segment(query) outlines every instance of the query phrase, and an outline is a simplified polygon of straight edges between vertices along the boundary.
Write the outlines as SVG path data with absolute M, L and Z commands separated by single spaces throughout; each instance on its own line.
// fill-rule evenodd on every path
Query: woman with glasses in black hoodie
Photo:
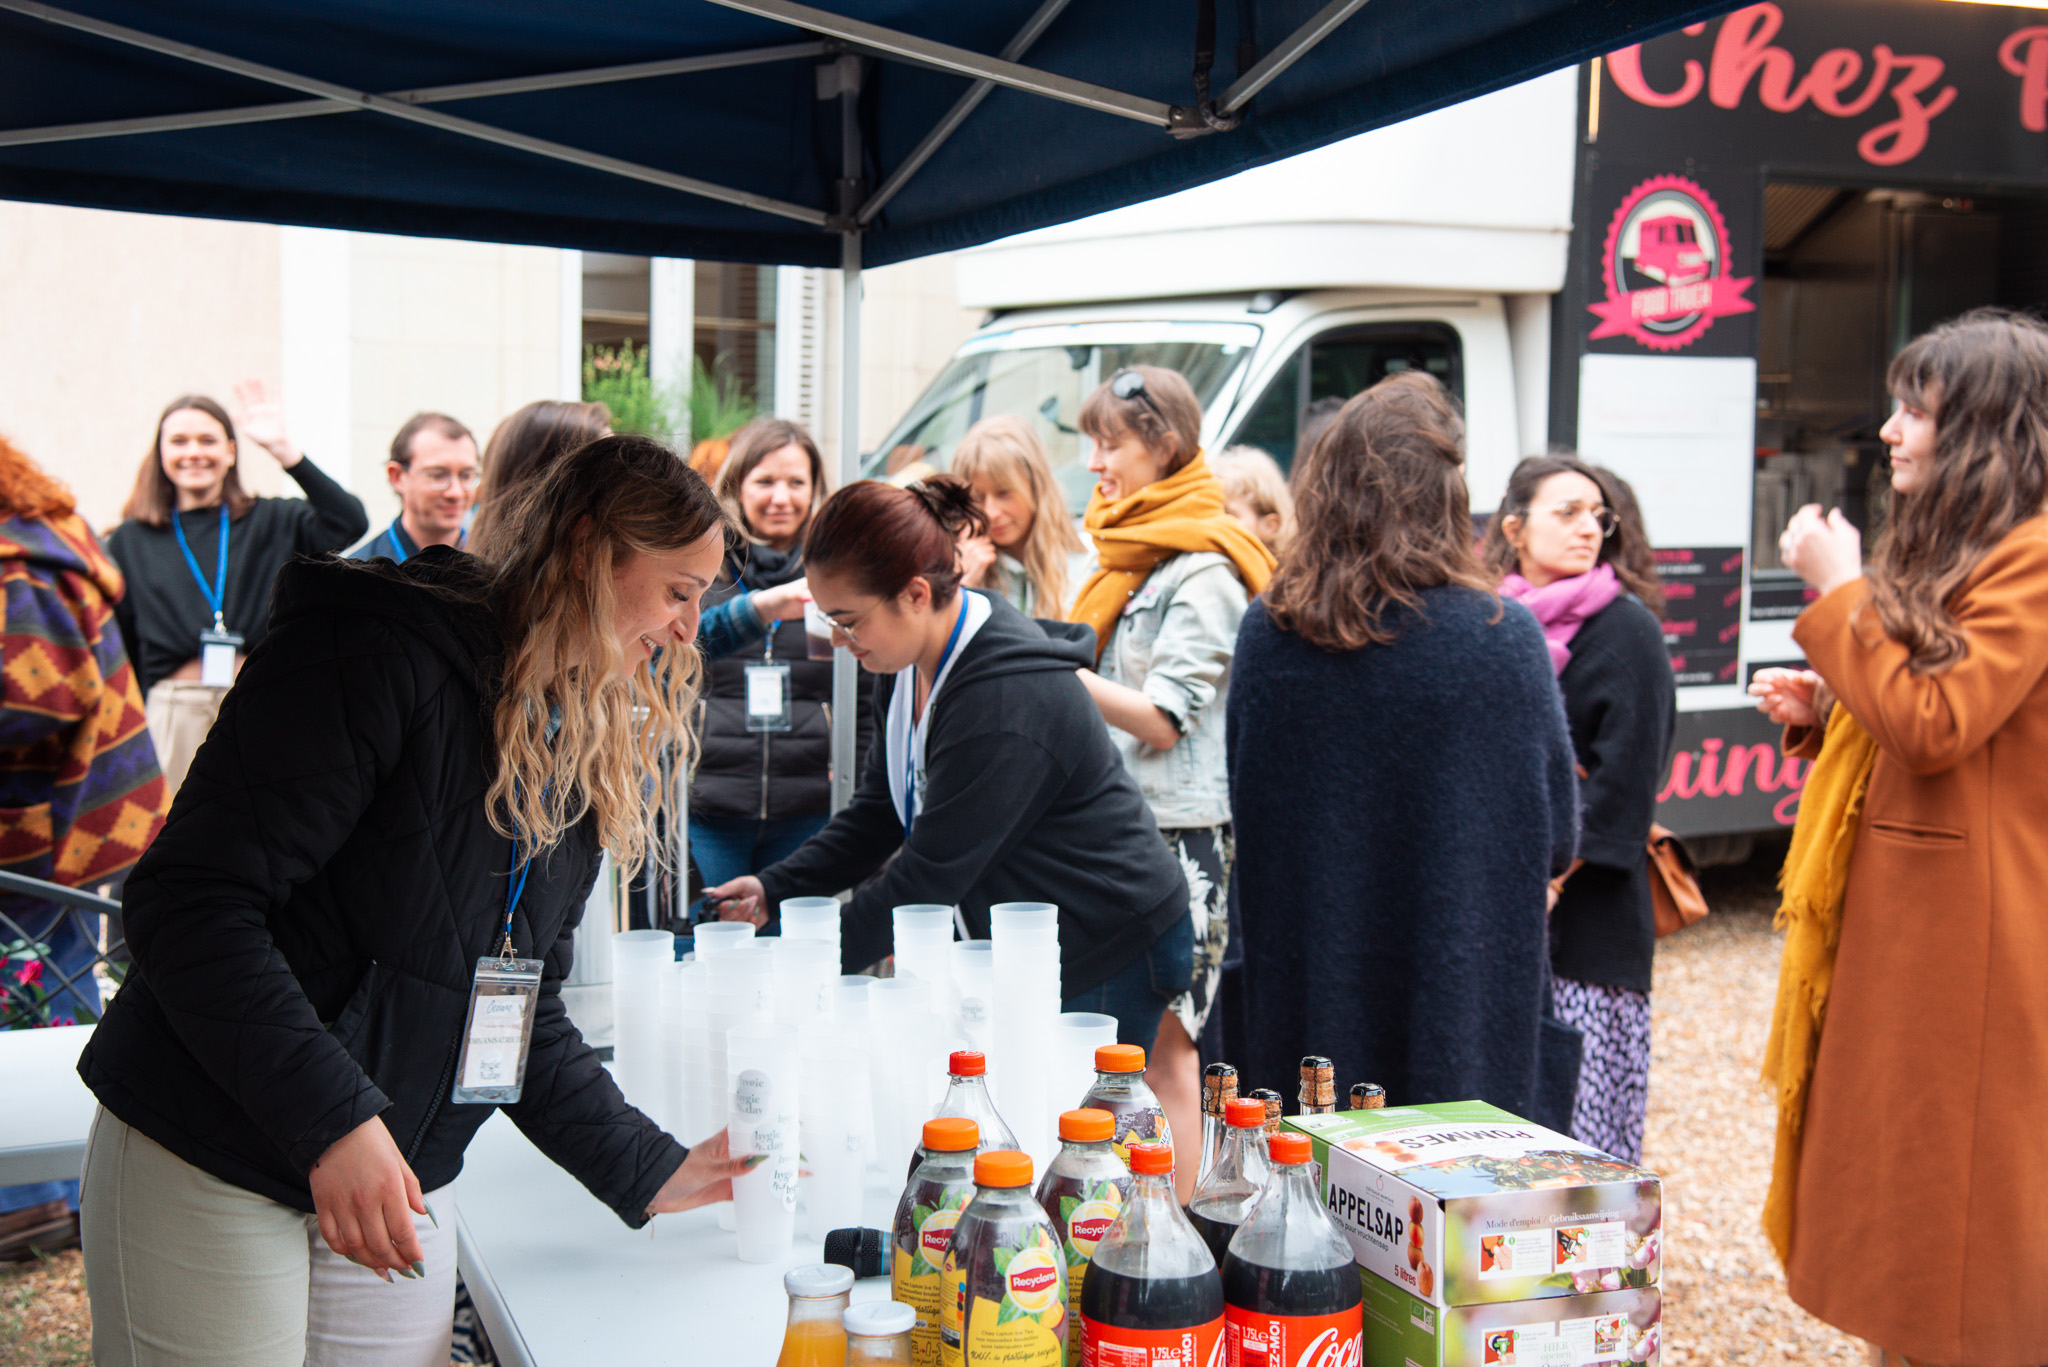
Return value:
M 892 907 L 915 903 L 956 905 L 971 935 L 988 938 L 991 904 L 1038 899 L 1059 906 L 1063 995 L 1069 1010 L 1098 1010 L 1118 1018 L 1120 1041 L 1150 1047 L 1165 1004 L 1186 986 L 1193 966 L 1187 937 L 1167 935 L 1188 918 L 1186 884 L 1076 671 L 1093 663 L 1089 632 L 1029 620 L 999 597 L 961 588 L 956 546 L 963 531 L 986 529 L 971 492 L 959 482 L 937 478 L 902 490 L 874 480 L 848 485 L 825 503 L 807 536 L 807 581 L 815 604 L 834 623 L 833 639 L 879 678 L 874 703 L 878 741 L 869 748 L 852 802 L 791 856 L 764 871 L 705 891 L 726 919 L 766 920 L 766 909 L 784 898 L 857 888 L 845 916 L 841 951 L 849 972 L 889 953 Z

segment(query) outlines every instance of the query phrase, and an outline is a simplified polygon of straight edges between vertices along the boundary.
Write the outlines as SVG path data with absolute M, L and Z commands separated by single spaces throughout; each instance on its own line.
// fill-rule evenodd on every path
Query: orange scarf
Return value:
M 1099 493 L 1092 497 L 1083 522 L 1098 548 L 1098 568 L 1080 589 L 1069 619 L 1089 625 L 1095 631 L 1097 660 L 1128 601 L 1158 564 L 1178 553 L 1213 552 L 1227 556 L 1253 596 L 1262 591 L 1276 566 L 1275 558 L 1257 538 L 1226 512 L 1224 488 L 1200 455 L 1177 471 L 1113 502 L 1104 500 Z

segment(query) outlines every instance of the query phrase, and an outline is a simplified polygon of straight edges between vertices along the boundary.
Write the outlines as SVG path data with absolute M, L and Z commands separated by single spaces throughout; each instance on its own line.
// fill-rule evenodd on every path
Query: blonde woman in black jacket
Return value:
M 82 1226 L 99 1364 L 446 1364 L 456 1256 L 445 1190 L 492 1104 L 468 1104 L 455 1087 L 474 972 L 483 957 L 544 960 L 522 1089 L 507 1116 L 628 1224 L 730 1196 L 724 1134 L 689 1152 L 628 1105 L 568 1020 L 557 992 L 602 847 L 628 868 L 644 858 L 660 789 L 641 783 L 656 744 L 685 735 L 696 688 L 695 634 L 702 594 L 717 572 L 728 530 L 709 488 L 665 447 L 639 437 L 607 437 L 561 459 L 511 515 L 504 559 L 489 563 L 437 546 L 403 564 L 295 561 L 281 573 L 268 638 L 250 657 L 159 838 L 128 881 L 127 920 L 135 966 L 79 1065 L 99 1103 L 85 1165 Z

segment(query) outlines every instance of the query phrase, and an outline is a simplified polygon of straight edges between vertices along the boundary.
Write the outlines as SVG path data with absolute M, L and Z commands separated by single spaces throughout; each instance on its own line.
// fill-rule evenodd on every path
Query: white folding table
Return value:
M 0 1186 L 78 1179 L 83 1162 L 87 1133 L 96 1103 L 76 1071 L 77 1060 L 94 1029 L 93 1025 L 0 1031 L 0 1122 Z

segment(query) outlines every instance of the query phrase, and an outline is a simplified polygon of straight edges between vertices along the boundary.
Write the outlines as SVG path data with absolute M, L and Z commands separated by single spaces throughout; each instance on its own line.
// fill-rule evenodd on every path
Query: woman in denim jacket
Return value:
M 1147 1076 L 1184 1146 L 1200 1134 L 1198 1038 L 1215 993 L 1228 936 L 1226 905 L 1232 857 L 1222 707 L 1240 619 L 1275 567 L 1270 552 L 1226 512 L 1224 489 L 1208 468 L 1199 446 L 1200 406 L 1187 382 L 1175 371 L 1142 365 L 1118 372 L 1083 404 L 1079 423 L 1094 445 L 1087 465 L 1099 481 L 1083 523 L 1097 544 L 1100 568 L 1082 587 L 1071 616 L 1096 630 L 1098 670 L 1081 673 L 1187 879 L 1190 895 L 1191 964 L 1161 958 L 1151 988 L 1167 1004 Z M 1191 1194 L 1197 1165 L 1189 1163 L 1180 1175 L 1181 1199 Z

